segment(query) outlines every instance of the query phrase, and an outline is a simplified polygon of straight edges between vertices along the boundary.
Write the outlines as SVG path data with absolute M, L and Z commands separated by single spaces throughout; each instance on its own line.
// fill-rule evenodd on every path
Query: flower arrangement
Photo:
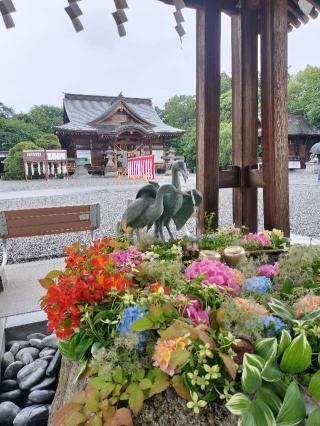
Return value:
M 213 401 L 220 401 L 233 414 L 240 417 L 239 424 L 298 424 L 307 421 L 306 425 L 319 424 L 320 388 L 318 357 L 320 350 L 320 291 L 315 287 L 307 293 L 307 288 L 290 285 L 285 281 L 280 285 L 287 262 L 294 264 L 289 250 L 277 263 L 264 257 L 255 260 L 245 274 L 237 267 L 231 268 L 224 263 L 207 258 L 183 262 L 183 241 L 149 246 L 140 251 L 127 242 L 103 238 L 89 246 L 77 244 L 67 249 L 66 268 L 62 271 L 52 271 L 40 283 L 47 291 L 42 300 L 42 307 L 47 314 L 50 329 L 55 330 L 60 340 L 59 346 L 63 356 L 82 363 L 87 377 L 85 388 L 74 395 L 70 401 L 55 414 L 53 424 L 59 426 L 70 424 L 76 419 L 78 425 L 95 424 L 110 424 L 132 425 L 145 400 L 172 387 L 186 401 L 186 405 L 196 416 Z M 210 237 L 212 241 L 220 241 L 223 247 L 227 239 L 241 239 L 251 247 L 274 247 L 285 242 L 283 235 L 277 230 L 244 236 L 241 230 L 231 230 L 227 236 L 221 232 Z M 319 274 L 317 259 L 313 252 L 311 266 L 303 271 L 315 283 Z M 304 399 L 304 393 L 313 402 L 315 408 L 307 417 Z

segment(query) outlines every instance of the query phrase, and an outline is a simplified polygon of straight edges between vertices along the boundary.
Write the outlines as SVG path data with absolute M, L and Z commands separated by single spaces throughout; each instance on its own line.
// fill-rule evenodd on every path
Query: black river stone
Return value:
M 54 356 L 56 352 L 56 349 L 51 348 L 49 347 L 45 347 L 39 354 L 39 358 L 42 358 L 48 356 Z
M 16 389 L 8 392 L 1 393 L 0 396 L 0 402 L 9 401 L 15 401 L 19 400 L 22 396 L 23 394 L 21 390 L 20 389 Z
M 12 402 L 8 401 L 0 403 L 0 425 L 5 426 L 11 426 L 14 420 L 14 419 L 21 410 L 17 405 Z
M 51 335 L 45 337 L 42 341 L 43 347 L 50 347 L 56 349 L 58 348 L 58 342 L 57 338 L 55 334 L 51 334 Z
M 55 393 L 54 391 L 46 390 L 35 390 L 31 392 L 28 397 L 30 401 L 32 401 L 35 403 L 47 403 L 51 402 L 53 398 Z
M 27 365 L 20 370 L 17 375 L 17 379 L 19 384 L 20 389 L 26 390 L 30 388 L 39 382 L 45 376 L 45 372 L 48 365 L 47 361 L 40 359 L 38 359 L 31 363 Z
M 58 349 L 56 353 L 50 362 L 46 371 L 46 376 L 51 376 L 55 375 L 60 365 L 61 361 L 61 355 L 59 351 Z
M 10 379 L 9 380 L 5 380 L 1 382 L 0 387 L 0 388 L 2 392 L 6 392 L 11 391 L 18 388 L 18 382 L 16 380 Z
M 10 352 L 12 352 L 14 356 L 15 356 L 20 349 L 25 348 L 29 346 L 29 342 L 27 341 L 12 341 L 8 343 L 8 347 L 10 348 Z
M 2 360 L 1 362 L 4 369 L 6 369 L 9 365 L 15 361 L 14 354 L 13 356 L 12 352 L 8 351 L 3 354 Z
M 42 333 L 32 333 L 27 336 L 27 340 L 37 339 L 41 340 L 46 337 L 46 335 Z
M 20 361 L 16 361 L 14 362 L 8 366 L 4 372 L 3 378 L 6 379 L 15 379 L 17 376 L 17 374 L 21 368 L 25 365 Z
M 41 350 L 43 348 L 42 341 L 43 340 L 33 338 L 29 340 L 30 346 L 34 347 Z
M 35 390 L 41 390 L 50 388 L 55 383 L 56 379 L 56 377 L 52 376 L 54 377 L 48 377 L 46 378 L 38 384 L 34 386 L 31 388 L 30 389 L 31 392 Z
M 32 347 L 28 347 L 20 350 L 16 355 L 16 360 L 18 360 L 22 361 L 22 359 L 23 355 L 27 353 L 28 354 L 34 359 L 36 359 L 39 355 L 40 352 L 39 349 Z
M 13 422 L 13 426 L 27 426 L 37 424 L 41 422 L 45 422 L 48 418 L 49 412 L 49 406 L 47 405 L 43 405 L 37 404 L 39 405 L 35 405 L 22 409 L 15 418 Z

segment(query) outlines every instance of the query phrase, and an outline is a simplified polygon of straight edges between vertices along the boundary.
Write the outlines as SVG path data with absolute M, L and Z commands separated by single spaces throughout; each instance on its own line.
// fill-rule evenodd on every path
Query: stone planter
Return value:
M 134 419 L 134 426 L 232 426 L 236 426 L 237 422 L 234 416 L 230 415 L 227 409 L 221 403 L 212 403 L 202 411 L 200 415 L 195 415 L 191 410 L 186 407 L 186 402 L 177 395 L 173 389 L 169 390 L 150 399 L 145 401 L 142 411 Z M 75 380 L 78 370 L 78 365 L 67 360 L 63 360 L 61 365 L 59 382 L 55 397 L 51 409 L 48 426 L 52 426 L 54 414 L 60 407 L 70 399 L 75 392 L 82 389 L 85 385 L 85 380 L 81 380 L 75 384 Z

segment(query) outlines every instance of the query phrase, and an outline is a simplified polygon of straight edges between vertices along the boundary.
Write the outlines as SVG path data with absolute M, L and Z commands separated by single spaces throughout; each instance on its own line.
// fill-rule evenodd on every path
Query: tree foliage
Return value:
M 22 156 L 22 151 L 26 149 L 32 149 L 34 150 L 39 148 L 36 144 L 30 141 L 24 141 L 17 144 L 9 150 L 9 156 L 5 159 L 4 164 L 4 168 L 5 176 L 9 178 L 16 179 L 24 179 L 24 168 Z
M 0 118 L 0 150 L 8 150 L 14 147 L 18 143 L 22 141 L 27 140 L 33 142 L 43 134 L 36 125 L 25 122 L 16 118 Z
M 42 132 L 47 133 L 54 133 L 55 127 L 63 124 L 63 109 L 55 106 L 47 105 L 38 105 L 31 108 L 27 114 L 21 114 L 17 117 L 26 122 L 37 126 Z
M 60 149 L 61 147 L 61 145 L 57 136 L 53 134 L 44 133 L 43 135 L 36 139 L 35 144 L 39 147 L 45 149 Z
M 289 112 L 303 114 L 308 121 L 315 126 L 320 127 L 320 67 L 308 66 L 304 70 L 299 72 L 290 78 L 288 88 L 288 96 Z
M 11 107 L 7 106 L 1 102 L 0 103 L 0 117 L 5 118 L 10 118 L 14 116 L 14 111 Z

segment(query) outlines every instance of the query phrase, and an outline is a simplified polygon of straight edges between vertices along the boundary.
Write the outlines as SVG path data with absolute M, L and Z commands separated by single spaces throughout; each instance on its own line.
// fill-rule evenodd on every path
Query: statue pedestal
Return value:
M 84 158 L 77 158 L 75 164 L 76 164 L 76 168 L 74 174 L 73 173 L 73 178 L 86 178 L 90 177 L 88 171 L 85 166 L 87 164 L 89 164 L 88 160 Z

